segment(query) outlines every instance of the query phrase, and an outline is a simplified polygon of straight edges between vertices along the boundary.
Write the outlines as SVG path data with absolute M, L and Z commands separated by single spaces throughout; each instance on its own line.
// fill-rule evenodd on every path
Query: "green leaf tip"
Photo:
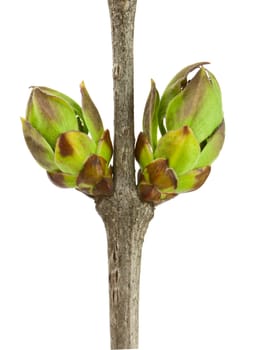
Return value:
M 31 153 L 36 161 L 45 169 L 49 171 L 53 171 L 57 169 L 58 169 L 54 161 L 54 152 L 50 145 L 48 143 L 44 138 L 26 119 L 22 118 L 21 119 L 23 130 L 24 137 L 27 145 Z
M 113 153 L 113 147 L 111 139 L 109 130 L 108 129 L 104 131 L 100 139 L 98 140 L 96 152 L 97 155 L 103 157 L 106 161 L 108 165 L 110 161 Z
M 102 121 L 100 115 L 85 86 L 85 84 L 83 80 L 80 85 L 80 89 L 82 97 L 82 106 L 83 116 L 88 129 L 92 137 L 95 142 L 99 142 L 98 141 L 102 135 L 104 130 Z
M 151 87 L 150 92 L 147 99 L 144 111 L 143 120 L 143 130 L 147 137 L 151 145 L 153 150 L 156 148 L 157 140 L 158 117 L 159 94 L 156 88 L 155 82 L 151 79 Z
M 151 162 L 152 162 L 154 158 L 151 145 L 149 142 L 147 137 L 145 133 L 141 132 L 138 137 L 136 144 L 135 151 L 135 157 L 142 169 L 146 166 Z

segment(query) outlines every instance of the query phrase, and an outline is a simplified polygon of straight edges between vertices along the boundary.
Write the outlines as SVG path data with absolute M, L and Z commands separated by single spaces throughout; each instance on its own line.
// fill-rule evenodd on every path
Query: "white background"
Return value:
M 212 172 L 205 185 L 196 192 L 181 195 L 157 208 L 144 243 L 141 281 L 140 322 L 140 349 L 203 350 L 255 350 L 255 296 L 254 141 L 255 62 L 254 45 L 255 21 L 252 1 L 199 1 L 138 0 L 135 41 L 135 109 L 136 135 L 140 130 L 144 105 L 153 77 L 161 93 L 175 73 L 188 64 L 207 59 L 212 63 L 210 68 L 219 80 L 222 88 L 227 135 L 223 151 L 213 165 Z M 0 266 L 0 350 L 54 350 L 109 349 L 108 298 L 106 240 L 103 224 L 94 209 L 94 201 L 73 190 L 62 190 L 50 184 L 44 171 L 35 163 L 24 142 L 19 117 L 24 115 L 30 85 L 45 85 L 62 91 L 79 101 L 79 84 L 83 78 L 107 126 L 113 132 L 113 118 L 110 26 L 106 0 L 41 1 L 9 0 L 0 4 L 0 125 L 1 177 Z

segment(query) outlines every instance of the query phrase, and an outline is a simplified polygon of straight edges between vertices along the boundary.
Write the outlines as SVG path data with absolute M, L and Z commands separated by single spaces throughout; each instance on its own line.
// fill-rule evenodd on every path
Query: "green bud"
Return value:
M 143 123 L 144 133 L 140 133 L 136 144 L 135 153 L 136 159 L 140 165 L 138 181 L 138 189 L 142 200 L 157 204 L 172 198 L 180 193 L 194 191 L 203 185 L 210 173 L 211 165 L 218 155 L 223 145 L 225 133 L 225 126 L 223 116 L 220 86 L 213 74 L 203 67 L 204 62 L 191 65 L 180 71 L 171 81 L 165 90 L 160 100 L 156 102 L 156 91 L 154 82 L 146 105 Z M 158 126 L 162 134 L 161 138 L 155 142 L 155 124 L 155 113 L 158 117 Z M 188 74 L 197 69 L 193 78 L 189 79 Z
M 77 131 L 68 131 L 68 132 L 61 134 L 57 140 L 55 152 L 55 162 L 59 169 L 64 172 L 74 175 L 78 175 L 85 162 L 89 156 L 96 152 L 96 144 L 91 140 L 87 134 Z
M 186 173 L 178 177 L 178 184 L 175 192 L 178 193 L 188 192 L 193 191 L 197 189 L 203 185 L 209 175 L 211 170 L 210 166 L 206 166 L 208 167 L 201 168 L 197 168 Z
M 135 149 L 135 155 L 136 159 L 140 165 L 142 169 L 148 165 L 154 159 L 152 150 L 151 145 L 148 140 L 145 134 L 141 132 L 138 137 Z
M 73 175 L 68 174 L 58 171 L 54 172 L 47 172 L 49 178 L 52 182 L 55 185 L 62 188 L 72 188 L 76 187 L 76 183 L 77 177 Z
M 157 143 L 157 133 L 158 121 L 158 117 L 157 113 L 158 113 L 159 98 L 159 94 L 156 88 L 155 83 L 152 79 L 151 82 L 151 88 L 145 107 L 143 119 L 143 130 L 147 137 L 154 151 Z
M 30 123 L 45 139 L 50 145 L 54 149 L 58 136 L 62 133 L 71 130 L 79 130 L 79 128 L 75 112 L 71 105 L 65 100 L 58 96 L 50 94 L 44 90 L 41 90 L 40 87 L 33 87 L 29 100 L 27 108 L 26 118 Z
M 80 85 L 80 89 L 82 97 L 82 109 L 85 122 L 92 137 L 95 142 L 99 142 L 98 141 L 101 137 L 104 130 L 102 121 L 99 113 L 95 105 L 90 97 L 83 81 Z
M 177 186 L 177 179 L 175 174 L 173 170 L 168 167 L 168 163 L 166 159 L 156 159 L 144 168 L 143 172 L 139 171 L 139 183 L 138 188 L 141 199 L 152 203 L 157 204 L 164 200 L 169 199 L 177 195 L 174 193 Z
M 211 164 L 217 157 L 219 153 L 222 148 L 224 142 L 225 132 L 225 125 L 224 120 L 221 124 L 209 138 L 207 139 L 202 148 L 201 153 L 199 157 L 197 162 L 196 167 L 202 167 L 206 165 Z
M 24 137 L 27 145 L 30 151 L 37 162 L 44 168 L 49 171 L 53 171 L 57 169 L 57 167 L 54 161 L 54 153 L 51 147 L 41 134 L 26 120 L 23 118 L 21 118 L 23 130 Z
M 78 189 L 86 194 L 93 196 L 108 196 L 112 194 L 113 188 L 112 175 L 111 168 L 108 167 L 105 159 L 101 157 L 96 155 L 91 155 L 85 163 L 83 168 L 80 173 L 77 180 Z
M 208 62 L 200 62 L 188 66 L 183 69 L 178 73 L 175 76 L 170 82 L 166 88 L 160 100 L 158 115 L 158 119 L 160 131 L 161 131 L 162 135 L 166 133 L 166 130 L 164 124 L 164 119 L 166 115 L 167 108 L 170 102 L 174 97 L 180 93 L 187 84 L 188 80 L 188 74 L 205 64 L 208 64 Z
M 187 125 L 177 130 L 170 131 L 160 138 L 157 147 L 155 151 L 155 158 L 164 158 L 168 159 L 169 167 L 173 168 L 178 175 L 182 174 L 192 169 L 195 165 L 200 155 L 200 147 L 198 142 L 192 130 Z
M 110 136 L 109 130 L 105 130 L 103 133 L 103 134 L 99 140 L 98 140 L 96 152 L 97 155 L 103 157 L 109 165 L 112 155 L 113 151 L 113 148 Z
M 146 180 L 150 183 L 156 186 L 160 190 L 164 190 L 167 192 L 173 192 L 177 185 L 177 182 L 175 174 L 168 166 L 168 164 L 167 160 L 159 158 L 150 163 L 144 170 L 143 175 Z
M 100 117 L 95 117 L 95 108 L 85 89 L 84 83 L 82 87 L 83 101 L 87 107 L 87 117 L 89 128 L 86 125 L 82 109 L 78 104 L 69 97 L 55 90 L 43 87 L 33 87 L 27 106 L 26 120 L 22 118 L 23 133 L 26 143 L 33 156 L 36 160 L 47 172 L 49 179 L 56 185 L 63 188 L 75 188 L 91 196 L 102 196 L 111 195 L 113 186 L 111 166 L 110 168 L 109 164 L 113 151 L 110 135 L 108 130 L 103 131 Z M 92 139 L 87 133 L 89 129 Z
M 210 137 L 223 121 L 223 115 L 221 97 L 219 86 L 215 78 L 209 71 L 202 67 L 197 73 L 183 89 L 182 91 L 171 100 L 167 108 L 166 117 L 166 125 L 168 130 L 175 130 L 185 125 L 189 125 L 194 133 L 199 143 L 201 143 Z
M 155 185 L 144 183 L 140 183 L 138 187 L 138 190 L 140 198 L 143 201 L 148 202 L 154 205 L 156 205 L 160 204 L 165 201 L 173 198 L 178 195 L 175 193 L 162 193 Z
M 70 105 L 74 112 L 75 112 L 80 131 L 82 131 L 86 133 L 88 133 L 88 130 L 83 117 L 83 113 L 81 108 L 78 103 L 73 100 L 73 99 L 59 91 L 51 89 L 52 88 L 42 87 L 40 85 L 40 90 L 45 93 L 48 94 L 55 96 L 57 96 L 64 100 Z

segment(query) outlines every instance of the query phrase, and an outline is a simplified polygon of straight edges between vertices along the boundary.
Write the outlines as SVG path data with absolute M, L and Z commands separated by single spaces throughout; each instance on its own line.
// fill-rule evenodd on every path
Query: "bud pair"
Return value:
M 27 106 L 26 118 L 22 119 L 23 131 L 26 143 L 34 158 L 47 172 L 49 177 L 53 183 L 61 187 L 73 187 L 91 196 L 110 195 L 112 192 L 112 171 L 109 165 L 112 154 L 112 144 L 108 130 L 104 130 L 102 121 L 98 111 L 88 93 L 83 82 L 80 84 L 82 99 L 82 108 L 69 97 L 57 91 L 43 87 L 33 87 Z
M 145 107 L 143 119 L 143 132 L 139 133 L 135 151 L 136 158 L 141 167 L 138 177 L 138 188 L 141 199 L 156 204 L 174 197 L 180 193 L 196 190 L 205 182 L 210 172 L 210 166 L 218 155 L 223 145 L 225 128 L 223 117 L 222 105 L 220 88 L 213 74 L 203 67 L 205 62 L 188 66 L 178 73 L 170 82 L 160 98 L 154 82 L 152 80 L 151 89 Z M 196 73 L 192 79 L 188 81 L 188 75 L 197 68 Z M 158 127 L 161 133 L 161 138 L 157 140 Z

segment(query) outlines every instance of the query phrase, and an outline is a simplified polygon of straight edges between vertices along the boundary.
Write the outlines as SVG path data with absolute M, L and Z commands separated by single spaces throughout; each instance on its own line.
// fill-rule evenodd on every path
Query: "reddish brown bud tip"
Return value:
M 152 203 L 153 204 L 157 204 L 160 202 L 161 194 L 159 190 L 158 190 L 156 186 L 149 184 L 140 184 L 138 188 L 139 192 L 140 199 L 143 201 Z

